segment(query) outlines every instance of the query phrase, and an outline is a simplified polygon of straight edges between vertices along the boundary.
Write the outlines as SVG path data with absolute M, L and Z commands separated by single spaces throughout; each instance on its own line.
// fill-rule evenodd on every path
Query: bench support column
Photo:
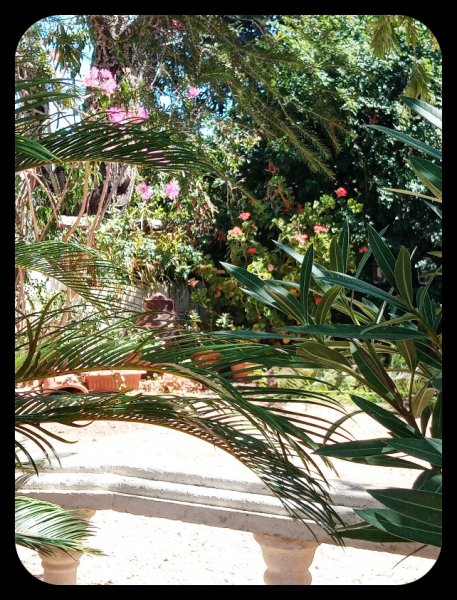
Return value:
M 312 577 L 308 569 L 313 561 L 314 554 L 319 544 L 315 542 L 302 541 L 275 535 L 253 534 L 255 540 L 260 544 L 264 560 L 267 566 L 264 576 L 264 581 L 266 585 L 310 585 Z
M 43 574 L 43 581 L 47 583 L 58 585 L 76 585 L 77 575 L 77 571 L 79 564 L 81 553 L 72 551 L 65 552 L 57 548 L 54 553 L 50 555 L 40 552 L 39 555 L 42 560 Z M 90 519 L 96 512 L 91 509 L 82 509 L 77 511 L 83 518 Z

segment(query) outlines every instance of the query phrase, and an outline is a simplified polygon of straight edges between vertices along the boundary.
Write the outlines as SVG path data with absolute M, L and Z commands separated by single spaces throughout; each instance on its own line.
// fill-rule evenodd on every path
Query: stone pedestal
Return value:
M 39 555 L 42 560 L 43 574 L 43 581 L 47 583 L 58 585 L 76 585 L 77 577 L 77 570 L 79 565 L 81 554 L 80 552 L 69 551 L 65 552 L 56 548 L 52 555 L 39 552 Z M 95 510 L 89 509 L 81 509 L 77 511 L 80 516 L 89 520 L 95 514 Z
M 77 577 L 77 569 L 79 565 L 80 552 L 65 552 L 56 550 L 52 555 L 48 555 L 41 552 L 39 554 L 42 560 L 43 574 L 43 581 L 47 583 L 58 585 L 75 585 Z
M 256 541 L 260 544 L 264 560 L 267 566 L 264 576 L 264 581 L 266 585 L 310 585 L 312 578 L 308 569 L 312 563 L 315 552 L 319 544 L 316 542 L 309 542 L 273 535 L 253 534 Z

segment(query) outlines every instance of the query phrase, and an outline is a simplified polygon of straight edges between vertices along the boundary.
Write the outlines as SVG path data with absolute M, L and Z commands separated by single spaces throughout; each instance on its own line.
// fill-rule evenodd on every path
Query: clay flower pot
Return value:
M 214 352 L 213 353 L 205 351 L 200 352 L 202 353 L 197 353 L 192 355 L 192 360 L 196 362 L 201 364 L 202 367 L 209 365 L 218 363 L 219 360 L 222 355 L 220 353 Z
M 230 367 L 232 372 L 232 378 L 241 380 L 245 380 L 249 375 L 251 375 L 255 366 L 253 363 L 246 362 L 244 363 L 239 363 Z
M 91 391 L 102 392 L 109 391 L 114 392 L 121 391 L 121 389 L 138 390 L 140 385 L 141 376 L 145 371 L 127 370 L 103 370 L 99 371 L 89 372 L 84 374 L 86 386 Z

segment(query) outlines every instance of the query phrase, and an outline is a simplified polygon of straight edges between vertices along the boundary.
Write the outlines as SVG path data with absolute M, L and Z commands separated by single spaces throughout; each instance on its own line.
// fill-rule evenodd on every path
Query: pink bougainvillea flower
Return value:
M 146 200 L 150 199 L 152 195 L 152 188 L 144 182 L 142 182 L 136 186 L 136 192 L 140 195 L 141 199 Z
M 104 79 L 112 79 L 114 78 L 110 70 L 105 68 L 103 68 L 99 70 L 99 76 Z
M 339 187 L 339 188 L 335 190 L 336 195 L 339 197 L 344 197 L 348 195 L 348 193 L 347 189 L 343 187 Z
M 168 198 L 172 200 L 176 199 L 180 193 L 180 188 L 177 182 L 176 181 L 172 181 L 168 183 L 167 183 L 165 187 L 165 193 Z
M 171 21 L 173 29 L 179 30 L 183 30 L 184 28 L 184 27 L 180 21 L 176 19 L 172 19 Z
M 328 228 L 322 225 L 317 225 L 313 227 L 315 233 L 324 233 L 328 232 Z
M 256 248 L 252 247 L 251 247 L 247 249 L 247 252 L 250 254 L 256 254 L 257 252 Z
M 302 244 L 305 244 L 309 238 L 309 235 L 307 234 L 297 234 L 292 238 Z
M 99 89 L 108 95 L 112 95 L 112 93 L 116 90 L 117 86 L 115 79 L 112 74 L 109 70 L 104 68 L 100 69 L 97 67 L 92 67 L 89 75 L 83 79 L 83 83 L 88 87 Z
M 252 216 L 250 212 L 243 212 L 239 214 L 239 219 L 245 221 L 251 218 L 251 216 Z
M 315 301 L 316 304 L 319 304 L 321 302 L 321 298 L 319 297 L 315 297 L 314 301 Z
M 143 107 L 134 107 L 134 108 L 128 110 L 128 117 L 131 122 L 136 123 L 146 120 L 149 118 L 149 113 L 147 109 Z
M 233 235 L 231 236 L 237 237 L 243 234 L 243 232 L 241 228 L 237 226 L 232 229 L 228 231 L 228 234 Z
M 107 112 L 109 118 L 111 122 L 116 124 L 118 123 L 122 123 L 127 117 L 126 109 L 124 105 L 120 105 L 122 106 L 114 106 L 109 108 Z
M 200 89 L 196 87 L 192 86 L 188 89 L 187 96 L 189 99 L 193 99 L 197 97 L 200 93 Z
M 101 83 L 99 87 L 103 92 L 109 96 L 113 94 L 117 87 L 116 81 L 113 79 L 107 79 Z
M 368 251 L 368 247 L 364 246 L 363 246 L 359 249 L 359 253 L 364 253 Z

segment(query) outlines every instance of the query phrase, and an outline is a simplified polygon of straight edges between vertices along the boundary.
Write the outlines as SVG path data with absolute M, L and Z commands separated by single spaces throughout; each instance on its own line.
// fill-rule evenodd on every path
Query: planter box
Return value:
M 216 352 L 212 353 L 205 351 L 200 352 L 202 353 L 197 353 L 192 356 L 192 360 L 198 363 L 201 363 L 201 366 L 205 366 L 211 364 L 216 364 L 219 360 L 222 355 Z
M 119 371 L 113 370 L 106 370 L 102 371 L 96 371 L 84 374 L 85 382 L 89 391 L 109 391 L 116 392 L 121 390 L 121 386 L 125 386 L 129 390 L 138 390 L 140 385 L 141 375 L 146 371 L 126 370 Z

